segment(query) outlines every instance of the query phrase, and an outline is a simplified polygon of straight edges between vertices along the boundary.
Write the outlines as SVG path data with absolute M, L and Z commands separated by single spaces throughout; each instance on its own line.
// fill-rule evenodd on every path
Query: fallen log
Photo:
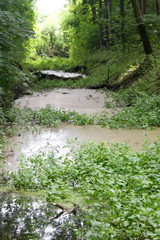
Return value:
M 85 78 L 86 76 L 86 75 L 78 73 L 74 73 L 59 71 L 47 70 L 43 70 L 45 71 L 39 71 L 35 73 L 37 74 L 39 78 L 45 78 L 53 80 L 61 79 L 64 80 L 70 80 L 68 79 L 76 80 L 81 78 Z
M 50 204 L 51 204 L 56 207 L 60 208 L 62 210 L 55 218 L 55 219 L 59 218 L 62 214 L 72 214 L 76 215 L 80 208 L 78 204 L 74 203 L 73 202 L 74 207 L 73 208 L 69 208 L 64 206 L 57 203 L 50 202 Z

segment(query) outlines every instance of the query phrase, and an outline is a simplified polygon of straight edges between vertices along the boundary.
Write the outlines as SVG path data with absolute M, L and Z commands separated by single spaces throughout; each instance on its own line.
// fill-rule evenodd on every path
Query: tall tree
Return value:
M 142 14 L 146 14 L 146 10 L 147 0 L 138 0 L 140 9 Z
M 95 8 L 94 0 L 90 0 L 90 3 L 92 15 L 93 22 L 97 23 L 96 22 L 97 18 L 96 6 Z
M 124 0 L 120 0 L 120 14 L 122 19 L 121 20 L 121 38 L 123 49 L 125 49 L 125 39 L 124 26 L 125 28 L 124 21 L 125 14 L 124 7 Z
M 111 38 L 110 40 L 111 34 L 111 0 L 104 0 L 105 10 L 104 18 L 106 23 L 105 28 L 106 42 L 106 46 L 109 46 L 110 44 Z
M 151 54 L 153 52 L 150 41 L 149 37 L 147 33 L 146 29 L 142 15 L 140 7 L 138 0 L 131 0 L 133 7 L 136 20 L 138 26 L 138 30 L 140 35 L 141 41 L 142 41 L 145 54 Z
M 156 0 L 156 9 L 157 15 L 160 15 L 160 0 Z
M 100 34 L 100 42 L 101 46 L 106 46 L 106 43 L 104 33 L 105 35 L 103 20 L 102 21 L 103 17 L 102 12 L 102 6 L 103 8 L 102 4 L 102 0 L 99 0 L 98 3 L 99 3 L 98 16 L 99 17 L 98 22 Z

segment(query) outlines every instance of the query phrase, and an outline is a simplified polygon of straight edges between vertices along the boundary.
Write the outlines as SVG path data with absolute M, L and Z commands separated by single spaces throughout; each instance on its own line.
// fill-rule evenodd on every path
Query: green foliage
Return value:
M 159 224 L 160 219 L 159 208 L 159 193 L 160 183 L 159 179 L 160 159 L 160 142 L 157 141 L 155 144 L 146 144 L 145 149 L 141 152 L 134 152 L 126 145 L 115 144 L 109 147 L 102 143 L 98 145 L 93 143 L 83 144 L 78 148 L 74 146 L 72 152 L 61 159 L 57 159 L 53 152 L 47 156 L 43 154 L 27 159 L 22 159 L 19 170 L 13 174 L 13 183 L 18 188 L 32 188 L 32 189 L 45 187 L 50 188 L 48 198 L 49 201 L 61 200 L 70 198 L 71 191 L 74 199 L 75 196 L 82 196 L 85 207 L 85 219 L 83 227 L 83 233 L 79 232 L 79 237 L 84 234 L 86 239 L 160 239 Z
M 13 180 L 17 189 L 22 188 L 39 189 L 44 188 L 49 186 L 53 180 L 52 177 L 53 175 L 53 179 L 56 172 L 55 169 L 56 164 L 54 163 L 55 159 L 54 160 L 54 155 L 52 152 L 51 156 L 47 156 L 47 158 L 45 158 L 45 156 L 43 152 L 38 155 L 32 158 L 28 161 L 28 158 L 26 161 L 25 158 L 23 158 L 20 163 L 21 167 L 21 169 L 18 174 L 13 174 Z
M 75 64 L 75 65 L 79 65 L 83 63 L 86 59 L 95 49 L 99 48 L 100 44 L 98 28 L 98 26 L 91 21 L 91 11 L 87 11 L 84 15 L 83 11 L 83 7 L 80 2 L 75 3 L 77 4 L 71 3 L 70 5 L 63 16 L 62 21 L 61 27 L 64 34 L 64 41 L 68 43 L 69 49 L 69 53 L 70 57 L 74 60 Z
M 39 56 L 46 56 L 51 57 L 58 56 L 65 57 L 69 55 L 66 52 L 63 42 L 63 37 L 60 33 L 56 33 L 56 27 L 52 24 L 54 23 L 50 24 L 49 23 L 47 24 L 41 26 L 43 27 L 38 26 L 38 32 L 36 35 L 35 46 L 36 50 L 36 54 Z
M 16 87 L 28 81 L 26 75 L 22 72 L 22 68 L 21 64 L 25 56 L 26 50 L 26 44 L 29 38 L 33 36 L 32 26 L 34 17 L 33 8 L 33 0 L 22 1 L 8 0 L 6 1 L 2 0 L 0 3 L 0 62 L 0 85 L 2 89 L 6 94 L 2 96 L 4 104 L 5 103 L 7 104 L 3 107 L 8 107 L 9 98 L 11 102 L 13 96 L 15 95 L 13 93 Z
M 160 126 L 160 117 L 159 119 L 160 113 L 160 96 L 154 95 L 150 96 L 143 94 L 141 95 L 142 96 L 137 98 L 132 101 L 132 106 L 126 108 L 115 115 L 110 122 L 110 127 L 118 127 L 116 128 L 123 127 L 127 127 L 132 128 L 136 127 L 141 128 L 146 128 L 154 126 Z
M 13 113 L 15 120 L 15 125 L 16 123 L 19 125 L 29 125 L 27 124 L 36 125 L 43 125 L 50 126 L 54 127 L 64 122 L 73 123 L 80 125 L 94 124 L 94 118 L 93 116 L 89 116 L 85 114 L 80 115 L 76 112 L 72 111 L 67 111 L 64 109 L 54 109 L 49 104 L 46 108 L 42 108 L 38 110 L 32 110 L 28 108 L 23 109 L 25 110 L 16 109 L 14 113 Z
M 72 59 L 57 57 L 49 58 L 51 57 L 42 56 L 44 57 L 36 56 L 35 58 L 35 56 L 31 59 L 27 59 L 26 63 L 27 67 L 27 68 L 31 69 L 40 70 L 65 70 L 70 68 L 73 67 L 74 64 Z

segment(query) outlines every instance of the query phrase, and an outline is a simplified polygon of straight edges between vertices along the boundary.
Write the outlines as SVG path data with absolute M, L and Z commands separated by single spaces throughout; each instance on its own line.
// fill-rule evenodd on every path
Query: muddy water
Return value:
M 114 129 L 102 128 L 99 126 L 82 126 L 64 125 L 58 128 L 49 129 L 41 128 L 37 129 L 37 132 L 21 130 L 19 132 L 17 135 L 9 139 L 8 146 L 6 150 L 6 169 L 13 171 L 17 169 L 19 163 L 17 159 L 22 155 L 29 157 L 43 150 L 47 155 L 47 151 L 53 150 L 58 156 L 65 154 L 69 151 L 69 147 L 63 147 L 67 145 L 67 139 L 72 140 L 76 139 L 80 142 L 87 141 L 93 141 L 98 143 L 103 142 L 107 144 L 118 142 L 121 143 L 127 142 L 136 151 L 141 149 L 144 142 L 147 139 L 153 142 L 155 141 L 157 136 L 160 136 L 160 128 L 153 130 L 148 131 L 146 130 L 139 130 L 135 129 L 131 130 L 123 129 Z
M 81 142 L 86 141 L 105 142 L 106 144 L 111 143 L 117 142 L 122 143 L 127 142 L 136 151 L 141 149 L 142 145 L 147 138 L 152 142 L 155 141 L 156 137 L 160 135 L 160 128 L 152 131 L 147 131 L 135 129 L 134 130 L 118 129 L 114 129 L 102 128 L 99 126 L 84 126 L 63 125 L 60 127 L 55 129 L 51 129 L 39 128 L 38 130 L 39 134 L 35 134 L 31 131 L 21 131 L 15 136 L 9 140 L 8 147 L 6 150 L 6 169 L 13 171 L 17 169 L 18 163 L 17 159 L 22 155 L 28 157 L 40 151 L 40 149 L 45 148 L 45 153 L 52 148 L 57 155 L 61 155 L 66 153 L 69 149 L 63 147 L 67 144 L 67 139 L 72 140 L 76 138 Z M 105 94 L 103 91 L 100 91 L 88 89 L 67 89 L 58 89 L 51 91 L 43 93 L 35 93 L 31 96 L 25 96 L 17 100 L 15 104 L 20 106 L 22 108 L 26 106 L 33 109 L 37 109 L 46 107 L 47 103 L 56 108 L 63 108 L 76 111 L 80 113 L 99 113 L 104 110 Z M 115 112 L 115 109 L 110 109 L 110 113 Z
M 35 93 L 34 92 L 32 96 L 25 96 L 21 98 L 16 101 L 16 105 L 18 105 L 22 108 L 26 106 L 32 109 L 37 109 L 46 107 L 49 104 L 54 107 L 57 108 L 64 108 L 67 110 L 73 110 L 78 112 L 79 113 L 96 113 L 105 110 L 104 105 L 105 99 L 105 95 L 103 91 L 98 91 L 90 89 L 58 89 L 49 92 L 41 93 Z

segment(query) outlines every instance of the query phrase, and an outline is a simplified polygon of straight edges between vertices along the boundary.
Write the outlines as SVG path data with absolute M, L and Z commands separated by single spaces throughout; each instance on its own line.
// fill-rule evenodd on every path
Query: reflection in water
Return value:
M 75 216 L 72 214 L 68 214 L 63 217 L 63 216 L 59 219 L 54 219 L 57 214 L 57 210 L 50 204 L 42 200 L 37 201 L 29 197 L 24 197 L 13 194 L 0 193 L 0 240 L 11 240 L 15 239 L 17 240 L 36 239 L 47 240 L 62 239 L 60 240 L 76 239 L 74 229 L 79 228 L 83 225 L 80 220 L 80 215 Z

